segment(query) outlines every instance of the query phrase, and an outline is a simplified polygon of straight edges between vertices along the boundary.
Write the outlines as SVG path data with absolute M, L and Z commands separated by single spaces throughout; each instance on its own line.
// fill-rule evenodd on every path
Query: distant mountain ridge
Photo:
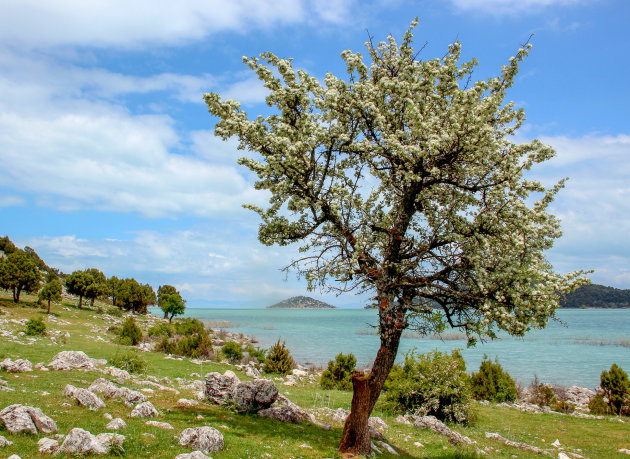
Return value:
M 269 309 L 337 309 L 337 307 L 316 299 L 310 297 L 302 296 L 295 296 L 282 301 L 275 304 L 267 307 Z

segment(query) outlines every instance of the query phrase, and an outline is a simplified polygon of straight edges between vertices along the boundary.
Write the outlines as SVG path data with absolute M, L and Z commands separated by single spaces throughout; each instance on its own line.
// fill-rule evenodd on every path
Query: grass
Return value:
M 15 392 L 0 391 L 0 410 L 14 402 L 38 407 L 57 422 L 60 433 L 65 434 L 74 427 L 81 427 L 95 434 L 107 432 L 104 412 L 124 419 L 129 428 L 117 432 L 126 436 L 124 444 L 125 457 L 171 458 L 191 450 L 180 446 L 173 437 L 188 427 L 207 425 L 214 427 L 224 434 L 225 448 L 212 456 L 218 458 L 337 458 L 342 426 L 336 424 L 331 432 L 308 425 L 285 424 L 253 415 L 241 415 L 227 409 L 204 402 L 194 408 L 180 409 L 176 403 L 179 398 L 194 398 L 194 394 L 174 383 L 170 386 L 180 390 L 180 394 L 156 391 L 148 396 L 161 414 L 156 420 L 170 423 L 175 430 L 163 430 L 145 425 L 146 420 L 129 417 L 131 408 L 118 401 L 104 400 L 108 407 L 92 412 L 62 396 L 66 384 L 84 388 L 103 374 L 95 371 L 35 371 L 29 373 L 11 374 L 0 370 L 0 376 Z M 478 443 L 475 447 L 453 447 L 444 436 L 392 421 L 398 414 L 385 411 L 378 403 L 373 414 L 382 418 L 389 426 L 384 433 L 390 444 L 398 450 L 401 458 L 463 458 L 490 457 L 509 458 L 515 455 L 520 458 L 539 457 L 539 455 L 513 448 L 485 438 L 485 432 L 496 432 L 511 440 L 553 450 L 551 443 L 558 439 L 566 451 L 580 454 L 586 457 L 624 457 L 616 450 L 630 447 L 630 423 L 610 417 L 603 420 L 583 419 L 558 415 L 524 413 L 504 407 L 476 405 L 475 421 L 469 426 L 451 426 Z M 0 358 L 25 358 L 34 363 L 47 362 L 61 350 L 82 350 L 91 357 L 109 359 L 125 354 L 131 348 L 112 343 L 113 335 L 106 331 L 115 321 L 125 319 L 87 309 L 80 310 L 71 302 L 53 306 L 50 317 L 34 303 L 34 298 L 26 296 L 18 306 L 0 292 L 0 328 L 15 336 L 26 327 L 13 322 L 42 316 L 47 327 L 47 335 L 43 337 L 0 338 Z M 222 363 L 194 363 L 189 359 L 177 360 L 165 359 L 163 354 L 142 352 L 142 357 L 147 362 L 146 374 L 160 378 L 200 379 L 194 375 L 236 368 Z M 325 407 L 349 409 L 352 393 L 333 390 L 322 390 L 317 383 L 286 387 L 277 381 L 279 390 L 300 406 L 310 409 Z M 15 443 L 1 450 L 2 458 L 17 454 L 23 457 L 38 457 L 37 440 L 45 435 L 14 435 L 0 428 L 0 434 Z M 137 321 L 144 330 L 161 319 L 138 317 Z M 477 456 L 476 447 L 481 449 L 490 447 L 489 456 Z M 137 391 L 146 387 L 126 382 L 127 386 Z M 247 379 L 241 372 L 236 371 L 240 378 Z M 380 457 L 395 457 L 386 453 Z

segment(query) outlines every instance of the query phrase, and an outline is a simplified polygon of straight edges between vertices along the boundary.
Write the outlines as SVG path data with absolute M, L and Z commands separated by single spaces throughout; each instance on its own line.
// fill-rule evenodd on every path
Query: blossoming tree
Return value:
M 496 78 L 470 83 L 476 60 L 459 65 L 460 43 L 453 43 L 444 58 L 420 61 L 412 46 L 415 20 L 399 45 L 392 36 L 375 46 L 367 42 L 368 64 L 359 53 L 342 52 L 349 76 L 345 80 L 328 73 L 322 82 L 269 52 L 244 60 L 270 91 L 266 103 L 276 111 L 271 115 L 250 120 L 237 101 L 225 100 L 215 93 L 204 94 L 210 113 L 220 118 L 214 132 L 224 139 L 237 136 L 241 147 L 259 155 L 238 160 L 258 175 L 255 188 L 271 192 L 268 208 L 246 205 L 262 217 L 258 238 L 266 245 L 300 243 L 300 256 L 290 266 L 306 276 L 310 289 L 318 285 L 341 291 L 372 292 L 378 309 L 380 346 L 369 374 L 354 373 L 351 412 L 345 424 L 339 451 L 365 454 L 370 452 L 368 420 L 395 359 L 403 329 L 411 328 L 428 331 L 449 326 L 463 328 L 472 344 L 478 338 L 494 338 L 498 329 L 520 336 L 532 327 L 543 327 L 558 306 L 559 296 L 584 282 L 579 272 L 556 275 L 543 254 L 561 234 L 558 220 L 546 210 L 563 181 L 550 189 L 523 176 L 525 171 L 555 155 L 553 149 L 537 140 L 515 145 L 510 137 L 524 122 L 524 112 L 503 101 L 531 45 L 520 48 Z

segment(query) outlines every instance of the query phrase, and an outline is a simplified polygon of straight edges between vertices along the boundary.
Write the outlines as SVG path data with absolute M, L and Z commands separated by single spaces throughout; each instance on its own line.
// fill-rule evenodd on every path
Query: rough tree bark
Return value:
M 368 422 L 369 417 L 379 397 L 385 382 L 394 364 L 400 342 L 400 338 L 405 327 L 404 316 L 404 308 L 393 304 L 386 298 L 382 298 L 380 302 L 379 319 L 381 330 L 386 330 L 381 335 L 381 344 L 369 375 L 358 372 L 353 372 L 353 396 L 351 404 L 351 412 L 346 420 L 338 452 L 344 453 L 361 454 L 369 455 L 371 451 L 371 441 Z

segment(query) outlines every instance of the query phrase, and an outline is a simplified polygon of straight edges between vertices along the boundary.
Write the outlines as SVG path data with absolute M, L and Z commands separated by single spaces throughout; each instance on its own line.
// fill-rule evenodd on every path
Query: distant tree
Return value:
M 204 96 L 211 114 L 219 118 L 214 133 L 224 139 L 237 137 L 240 149 L 255 153 L 255 157 L 238 160 L 258 176 L 255 188 L 270 193 L 269 206 L 246 205 L 260 215 L 259 240 L 266 245 L 300 243 L 300 257 L 289 266 L 305 276 L 311 289 L 320 286 L 339 291 L 368 291 L 378 306 L 380 347 L 369 373 L 353 373 L 353 398 L 339 448 L 340 453 L 369 454 L 371 450 L 368 420 L 396 358 L 401 335 L 409 327 L 425 332 L 461 326 L 472 345 L 478 337 L 495 338 L 499 329 L 520 337 L 531 328 L 543 327 L 558 306 L 558 297 L 583 283 L 579 273 L 558 275 L 543 254 L 561 234 L 559 220 L 547 211 L 563 181 L 550 188 L 525 176 L 528 169 L 555 156 L 552 148 L 537 140 L 517 145 L 514 135 L 525 119 L 525 113 L 504 100 L 531 46 L 520 48 L 495 78 L 472 81 L 476 60 L 460 64 L 461 44 L 456 41 L 442 58 L 421 61 L 413 47 L 414 21 L 399 45 L 392 36 L 377 45 L 368 42 L 366 55 L 343 51 L 348 79 L 328 73 L 322 81 L 269 52 L 244 60 L 270 92 L 266 100 L 273 113 L 251 119 L 238 102 L 210 92 Z
M 157 302 L 156 294 L 152 287 L 148 284 L 141 284 L 136 280 L 132 278 L 128 278 L 120 281 L 118 292 L 117 302 L 126 310 L 130 310 L 136 313 L 146 314 L 148 306 Z
M 24 251 L 24 252 L 32 258 L 38 268 L 42 271 L 47 271 L 50 269 L 46 264 L 35 251 L 35 250 L 28 246 L 25 246 Z
M 82 309 L 82 301 L 84 297 L 91 300 L 91 304 L 93 305 L 95 299 L 105 294 L 107 289 L 105 276 L 102 272 L 95 268 L 90 268 L 85 270 L 78 270 L 73 272 L 66 280 L 66 286 L 68 293 L 79 296 L 79 302 L 78 307 Z
M 60 302 L 62 299 L 62 286 L 58 279 L 53 279 L 45 284 L 43 288 L 40 291 L 38 296 L 40 301 L 47 301 L 48 304 L 47 313 L 50 314 L 51 301 Z
M 4 258 L 0 260 L 0 287 L 13 291 L 13 299 L 15 303 L 19 302 L 20 295 L 23 290 L 29 292 L 36 292 L 39 286 L 41 275 L 34 261 L 28 254 L 21 250 L 17 249 Z
M 158 305 L 164 312 L 164 319 L 168 318 L 168 313 L 164 309 L 164 305 L 168 296 L 175 294 L 179 295 L 179 293 L 175 287 L 171 285 L 166 284 L 159 287 L 157 293 Z
M 112 301 L 112 305 L 121 308 L 117 303 L 117 297 L 118 291 L 121 281 L 120 279 L 115 276 L 111 276 L 113 277 L 108 278 L 106 283 L 107 285 L 108 294 Z
M 93 306 L 96 299 L 102 297 L 106 295 L 108 290 L 107 287 L 107 281 L 105 275 L 99 270 L 95 268 L 90 268 L 85 271 L 91 280 L 91 282 L 87 285 L 85 293 L 85 297 L 91 301 L 91 306 Z
M 172 322 L 173 317 L 176 315 L 180 315 L 184 314 L 186 301 L 182 299 L 179 293 L 173 293 L 175 294 L 168 295 L 160 308 L 164 311 L 165 317 L 169 319 L 169 322 Z

